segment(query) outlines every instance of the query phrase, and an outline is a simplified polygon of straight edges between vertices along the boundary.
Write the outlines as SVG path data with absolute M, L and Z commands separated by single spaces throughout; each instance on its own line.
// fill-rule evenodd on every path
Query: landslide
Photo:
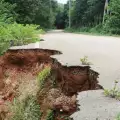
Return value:
M 77 104 L 76 97 L 77 93 L 82 91 L 91 90 L 101 89 L 102 88 L 99 84 L 97 79 L 99 75 L 98 73 L 94 71 L 88 66 L 64 66 L 55 59 L 50 57 L 52 55 L 61 54 L 61 52 L 53 50 L 41 49 L 29 49 L 25 50 L 8 50 L 4 55 L 0 57 L 0 105 L 2 105 L 7 101 L 12 101 L 17 95 L 18 90 L 21 82 L 23 81 L 27 81 L 28 80 L 30 84 L 31 82 L 34 78 L 38 76 L 39 72 L 41 71 L 48 66 L 51 68 L 51 75 L 47 79 L 44 87 L 44 91 L 42 94 L 40 91 L 37 93 L 37 97 L 41 108 L 45 114 L 43 114 L 43 120 L 45 119 L 47 109 L 52 109 L 56 110 L 56 120 L 60 120 L 59 117 L 60 115 L 58 111 L 63 110 L 69 115 L 73 113 L 77 108 Z M 52 92 L 51 104 L 53 105 L 46 105 L 45 101 L 50 99 L 48 98 L 49 94 L 50 95 L 50 97 Z M 54 86 L 50 85 L 53 84 L 51 81 L 52 79 L 54 83 Z M 27 80 L 23 78 L 29 78 Z M 56 95 L 57 93 L 57 97 L 55 97 Z M 32 76 L 33 78 L 31 81 Z M 31 74 L 30 78 L 29 77 Z

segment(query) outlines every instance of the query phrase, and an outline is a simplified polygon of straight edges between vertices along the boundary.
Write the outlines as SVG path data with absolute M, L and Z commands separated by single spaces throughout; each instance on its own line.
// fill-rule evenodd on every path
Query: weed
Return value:
M 23 101 L 20 102 L 19 100 L 14 100 L 14 101 L 11 107 L 11 112 L 12 110 L 13 116 L 11 118 L 11 120 L 40 120 L 41 116 L 40 108 L 39 104 L 38 104 L 35 96 L 30 96 L 26 97 Z
M 84 57 L 80 59 L 80 60 L 83 66 L 84 65 L 92 65 L 92 63 L 88 61 L 88 56 L 84 56 Z
M 115 120 L 120 120 L 120 113 L 119 113 L 116 118 Z
M 120 92 L 117 88 L 118 81 L 116 79 L 114 85 L 113 89 L 109 90 L 108 89 L 104 89 L 104 92 L 105 96 L 108 96 L 112 98 L 116 98 L 116 99 L 120 100 Z
M 48 111 L 47 119 L 45 120 L 54 120 L 54 111 L 52 110 L 48 110 Z
M 38 75 L 38 81 L 41 89 L 42 88 L 43 88 L 45 81 L 46 80 L 48 76 L 50 76 L 51 71 L 51 67 L 45 67 Z

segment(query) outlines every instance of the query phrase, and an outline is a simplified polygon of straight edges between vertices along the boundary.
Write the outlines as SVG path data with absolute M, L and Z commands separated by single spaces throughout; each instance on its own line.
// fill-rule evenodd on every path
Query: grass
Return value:
M 88 61 L 88 56 L 84 56 L 84 57 L 80 59 L 80 60 L 83 66 L 84 65 L 89 65 L 87 66 L 92 65 L 92 63 Z
M 66 32 L 68 32 L 80 34 L 91 35 L 104 36 L 111 36 L 120 37 L 120 35 L 110 34 L 112 33 L 107 33 L 102 29 L 101 25 L 99 25 L 97 26 L 92 28 L 88 27 L 74 28 L 67 28 L 63 31 Z
M 120 100 L 120 92 L 117 87 L 118 81 L 116 80 L 114 84 L 114 86 L 111 90 L 105 89 L 104 90 L 104 95 L 108 97 L 114 98 L 118 100 Z
M 14 101 L 11 107 L 12 114 L 13 114 L 10 120 L 40 120 L 41 117 L 40 106 L 37 101 L 35 96 L 27 96 L 24 100 L 20 102 L 19 100 L 14 100 Z
M 39 71 L 38 78 L 38 83 L 40 86 L 40 88 L 43 88 L 45 81 L 47 78 L 48 77 L 49 77 L 51 72 L 51 68 L 52 67 L 49 66 L 45 67 L 40 73 Z
M 114 98 L 118 100 L 120 100 L 120 92 L 118 88 L 117 87 L 118 81 L 116 80 L 115 79 L 114 86 L 111 90 L 105 89 L 104 90 L 104 95 L 108 97 Z M 120 120 L 120 112 L 115 119 L 116 120 Z

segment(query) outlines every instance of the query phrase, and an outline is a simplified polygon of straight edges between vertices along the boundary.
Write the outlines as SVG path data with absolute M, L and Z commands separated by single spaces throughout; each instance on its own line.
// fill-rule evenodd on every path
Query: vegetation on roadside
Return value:
M 65 20 L 63 23 L 66 27 L 67 25 L 67 29 L 65 29 L 65 31 L 81 33 L 85 33 L 101 35 L 120 35 L 120 0 L 108 0 L 110 1 L 102 0 L 74 0 L 76 1 L 71 0 L 71 28 L 68 27 L 69 21 L 69 15 L 67 14 L 69 11 L 69 2 L 65 5 L 64 6 L 64 13 L 63 13 L 66 19 Z
M 80 59 L 80 60 L 83 66 L 84 65 L 89 65 L 87 66 L 92 65 L 92 63 L 88 61 L 88 56 L 84 56 L 84 57 Z
M 105 89 L 104 90 L 104 95 L 109 97 L 114 98 L 118 100 L 120 100 L 120 92 L 118 88 L 117 87 L 118 82 L 119 81 L 115 80 L 114 86 L 111 90 Z
M 40 106 L 37 101 L 35 96 L 28 96 L 22 101 L 14 100 L 12 105 L 11 106 L 11 111 L 13 115 L 12 116 L 10 120 L 40 120 L 41 117 Z
M 119 113 L 116 118 L 115 120 L 120 120 L 120 113 Z
M 37 31 L 38 26 L 36 25 L 25 25 L 14 23 L 12 24 L 0 24 L 0 44 L 1 42 L 0 47 L 0 54 L 3 54 L 10 46 L 21 45 L 30 43 L 38 41 L 40 39 L 38 35 L 38 33 L 41 33 L 42 31 L 42 29 L 38 30 Z
M 41 71 L 40 72 L 38 75 L 38 81 L 40 88 L 43 88 L 44 84 L 46 81 L 44 80 L 48 79 L 46 78 L 50 76 L 51 71 L 51 67 L 49 66 L 46 67 Z
M 19 45 L 27 44 L 33 42 L 35 42 L 40 39 L 39 38 L 38 34 L 42 33 L 43 32 L 39 25 L 25 24 L 20 24 L 16 23 L 17 16 L 18 14 L 13 10 L 16 8 L 16 4 L 11 4 L 7 2 L 4 0 L 0 0 L 0 55 L 4 53 L 10 46 Z

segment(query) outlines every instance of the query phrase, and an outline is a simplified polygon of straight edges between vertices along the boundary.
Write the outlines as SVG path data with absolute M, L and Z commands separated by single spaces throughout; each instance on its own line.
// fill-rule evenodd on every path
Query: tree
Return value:
M 84 14 L 82 19 L 84 22 L 86 26 L 91 26 L 89 27 L 95 26 L 101 23 L 102 23 L 104 12 L 104 6 L 105 2 L 104 1 L 106 0 L 87 0 L 87 8 Z
M 115 34 L 120 34 L 120 0 L 111 0 L 109 6 L 110 15 L 109 13 L 106 17 L 105 26 L 105 30 L 108 32 Z
M 10 3 L 3 1 L 5 0 L 0 0 L 0 22 L 4 22 L 9 23 L 14 22 L 16 18 L 16 13 L 14 12 L 15 4 L 11 5 L 13 4 L 8 4 Z
M 6 1 L 11 3 L 12 4 L 16 4 L 16 8 L 14 9 L 15 11 L 18 15 L 17 20 L 15 20 L 19 23 L 26 24 L 39 24 L 43 27 L 48 27 L 53 26 L 55 20 L 57 5 L 57 1 L 55 0 L 6 0 Z

